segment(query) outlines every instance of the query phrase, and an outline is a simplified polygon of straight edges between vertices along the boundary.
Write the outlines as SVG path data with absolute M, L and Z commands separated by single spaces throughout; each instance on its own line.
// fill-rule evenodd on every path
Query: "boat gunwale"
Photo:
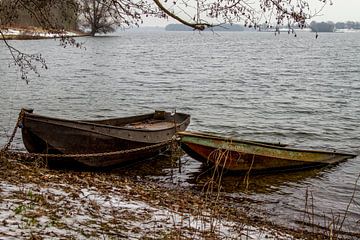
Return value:
M 204 133 L 187 131 L 181 131 L 176 133 L 181 136 L 186 136 L 202 138 L 202 139 L 206 138 L 216 140 L 224 141 L 224 140 L 228 143 L 234 142 L 235 143 L 241 143 L 245 144 L 261 146 L 262 147 L 273 148 L 281 150 L 300 152 L 314 153 L 327 154 L 340 155 L 345 156 L 349 156 L 350 158 L 354 158 L 358 156 L 358 155 L 354 153 L 341 152 L 333 151 L 335 152 L 330 151 L 310 149 L 302 149 L 287 147 L 288 146 L 283 147 L 264 143 L 248 140 L 243 140 L 235 138 L 218 136 Z M 195 144 L 201 145 L 203 144 L 196 143 L 192 143 Z
M 299 166 L 295 166 L 287 167 L 288 166 L 280 167 L 265 168 L 257 169 L 251 169 L 251 174 L 260 174 L 267 173 L 265 174 L 280 172 L 296 171 L 301 170 L 312 168 L 315 168 L 324 166 L 329 165 L 329 163 L 321 162 L 306 162 L 306 164 L 301 166 L 301 168 L 297 167 Z M 184 144 L 187 150 L 183 149 L 189 156 L 198 161 L 208 165 L 210 164 L 215 165 L 215 163 L 207 158 L 199 154 L 190 147 L 188 145 Z M 244 173 L 244 174 L 249 172 L 249 169 L 239 169 L 229 168 L 222 166 L 222 168 L 226 170 L 226 174 L 233 173 L 233 174 Z M 332 164 L 336 164 L 338 163 L 334 163 Z
M 105 124 L 95 123 L 99 121 L 118 120 L 136 117 L 145 117 L 149 116 L 149 118 L 155 114 L 153 113 L 145 114 L 126 117 L 120 118 L 111 118 L 99 120 L 73 120 L 54 117 L 50 117 L 42 115 L 26 112 L 25 111 L 25 116 L 23 117 L 24 119 L 28 118 L 34 121 L 41 122 L 45 122 L 49 124 L 58 125 L 63 125 L 59 123 L 52 123 L 46 122 L 46 119 L 62 122 L 73 123 L 77 123 L 89 126 L 96 126 L 120 130 L 124 130 L 140 132 L 154 132 L 154 133 L 163 131 L 165 130 L 174 129 L 175 127 L 169 127 L 161 129 L 147 129 L 141 128 L 137 129 L 135 128 L 123 127 Z M 187 121 L 189 121 L 190 116 L 189 114 L 181 113 L 175 113 L 186 118 L 182 121 L 176 124 L 176 127 L 184 125 Z M 65 127 L 80 129 L 85 131 L 84 129 L 78 128 L 74 126 L 67 126 Z M 88 131 L 92 131 L 90 130 L 85 130 Z

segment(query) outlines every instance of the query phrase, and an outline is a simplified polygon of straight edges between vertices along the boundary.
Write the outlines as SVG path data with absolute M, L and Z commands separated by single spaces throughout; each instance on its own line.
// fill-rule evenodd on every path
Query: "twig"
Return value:
M 27 82 L 25 83 L 29 83 L 27 76 L 29 72 L 29 71 L 34 73 L 40 76 L 40 75 L 37 69 L 37 64 L 40 64 L 41 68 L 49 69 L 48 68 L 45 59 L 43 58 L 41 54 L 29 54 L 22 52 L 19 50 L 10 45 L 6 39 L 5 36 L 1 30 L 0 29 L 0 34 L 4 43 L 9 50 L 14 62 L 14 65 L 18 67 L 20 70 L 21 74 L 21 78 Z
M 339 228 L 338 231 L 339 232 L 340 232 L 342 228 L 348 212 L 351 204 L 353 202 L 357 188 L 358 185 L 357 185 L 360 178 L 360 172 L 356 180 L 354 185 L 354 189 L 350 200 L 345 211 L 344 215 Z

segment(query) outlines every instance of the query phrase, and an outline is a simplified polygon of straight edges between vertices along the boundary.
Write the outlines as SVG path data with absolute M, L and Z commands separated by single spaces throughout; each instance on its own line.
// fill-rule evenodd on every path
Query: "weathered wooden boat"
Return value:
M 190 132 L 185 131 L 176 133 L 180 138 L 182 149 L 191 157 L 202 162 L 231 171 L 242 171 L 244 172 L 253 171 L 257 172 L 262 171 L 290 169 L 300 169 L 318 165 L 333 164 L 356 156 L 356 154 L 325 151 L 307 150 L 291 148 L 281 144 L 251 141 L 235 139 L 200 133 Z
M 171 114 L 170 112 L 156 111 L 153 113 L 136 116 L 110 119 L 89 121 L 85 120 L 69 120 L 38 115 L 33 113 L 33 110 L 22 110 L 20 126 L 22 130 L 22 136 L 24 144 L 29 153 L 37 153 L 37 156 L 45 156 L 49 161 L 61 163 L 65 161 L 68 164 L 76 161 L 89 166 L 96 167 L 104 167 L 149 158 L 154 156 L 168 147 L 172 138 L 177 131 L 184 131 L 190 123 L 190 115 L 179 113 Z

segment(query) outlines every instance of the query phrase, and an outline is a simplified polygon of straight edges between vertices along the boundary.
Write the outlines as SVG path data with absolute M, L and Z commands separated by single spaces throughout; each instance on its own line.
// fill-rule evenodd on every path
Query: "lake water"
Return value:
M 41 52 L 46 59 L 49 70 L 40 69 L 41 77 L 30 75 L 30 83 L 26 85 L 14 67 L 7 66 L 12 61 L 4 43 L 0 42 L 0 115 L 1 145 L 6 141 L 5 133 L 11 131 L 21 107 L 30 107 L 40 114 L 78 119 L 85 118 L 94 119 L 139 114 L 157 109 L 190 113 L 192 118 L 189 130 L 213 132 L 241 138 L 286 143 L 296 147 L 346 151 L 360 154 L 360 33 L 321 34 L 317 40 L 313 33 L 299 33 L 297 38 L 284 32 L 279 36 L 269 33 L 244 33 L 150 32 L 123 32 L 117 36 L 89 38 L 79 38 L 87 50 L 68 47 L 64 49 L 58 46 L 59 42 L 54 40 L 12 41 L 13 45 L 29 53 Z M 320 224 L 324 222 L 323 214 L 337 216 L 345 211 L 353 193 L 356 179 L 360 173 L 360 156 L 329 168 L 282 174 L 257 176 L 251 177 L 248 188 L 244 190 L 242 176 L 228 176 L 224 178 L 224 189 L 233 199 L 246 197 L 253 200 L 252 204 L 275 222 L 292 226 L 304 219 L 306 193 L 313 197 L 314 212 Z M 168 184 L 175 183 L 184 188 L 192 188 L 201 182 L 199 176 L 204 170 L 199 163 L 185 155 L 179 160 L 182 164 L 181 172 L 164 161 L 156 163 L 160 174 L 147 173 Z M 359 232 L 360 226 L 360 190 L 358 186 L 354 201 L 350 206 L 343 230 Z M 15 147 L 23 148 L 20 136 L 16 137 Z

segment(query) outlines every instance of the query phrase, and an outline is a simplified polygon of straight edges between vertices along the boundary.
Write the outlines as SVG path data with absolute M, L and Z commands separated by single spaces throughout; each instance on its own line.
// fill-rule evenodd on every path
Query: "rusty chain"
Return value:
M 96 157 L 116 155 L 129 154 L 134 152 L 141 151 L 149 150 L 162 147 L 174 142 L 175 140 L 173 139 L 155 144 L 142 147 L 129 149 L 110 152 L 81 154 L 83 153 L 75 154 L 58 154 L 36 153 L 28 153 L 19 151 L 9 150 L 10 146 L 13 141 L 16 134 L 18 128 L 24 116 L 24 110 L 21 110 L 18 117 L 17 122 L 11 136 L 10 136 L 9 140 L 0 151 L 0 154 L 6 153 L 11 155 L 15 155 L 32 158 L 32 157 L 49 158 L 81 158 Z
M 34 157 L 45 158 L 85 158 L 96 157 L 109 156 L 116 155 L 129 154 L 134 152 L 148 150 L 165 146 L 172 142 L 172 140 L 168 140 L 170 141 L 162 142 L 160 143 L 147 146 L 136 148 L 124 150 L 109 152 L 98 153 L 78 154 L 57 154 L 37 153 L 28 153 L 17 151 L 11 151 L 7 150 L 8 153 L 30 158 Z
M 23 109 L 22 109 L 19 114 L 19 116 L 17 120 L 16 124 L 10 137 L 8 142 L 5 144 L 3 148 L 1 148 L 0 153 L 2 153 L 7 152 L 10 146 L 14 139 L 18 128 L 20 123 L 21 122 L 23 118 L 25 113 Z

